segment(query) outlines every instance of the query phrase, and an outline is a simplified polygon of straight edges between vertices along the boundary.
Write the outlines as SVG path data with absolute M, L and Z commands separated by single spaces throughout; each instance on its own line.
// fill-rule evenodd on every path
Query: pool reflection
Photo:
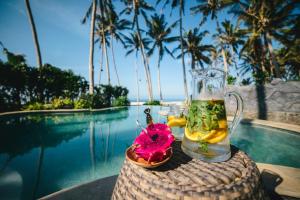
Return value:
M 0 188 L 1 198 L 10 197 L 12 191 L 7 189 L 5 182 L 8 173 L 18 174 L 23 179 L 21 183 L 21 196 L 16 199 L 35 199 L 63 188 L 99 178 L 117 174 L 120 160 L 114 158 L 115 154 L 119 157 L 123 156 L 123 151 L 132 141 L 135 135 L 135 131 L 128 130 L 124 132 L 122 129 L 126 123 L 130 111 L 128 107 L 117 109 L 110 109 L 99 112 L 48 114 L 34 114 L 11 117 L 4 117 L 0 119 L 1 140 L 0 141 Z M 126 134 L 125 143 L 115 150 L 115 146 L 119 143 L 117 134 Z

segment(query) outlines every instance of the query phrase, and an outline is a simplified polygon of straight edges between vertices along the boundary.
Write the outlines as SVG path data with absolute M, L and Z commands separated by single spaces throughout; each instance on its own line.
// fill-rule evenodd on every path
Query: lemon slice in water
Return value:
M 227 131 L 225 130 L 221 130 L 223 131 L 218 131 L 215 135 L 215 136 L 210 138 L 210 139 L 207 140 L 208 143 L 213 144 L 220 142 L 225 139 L 227 135 Z
M 174 118 L 169 121 L 168 121 L 167 125 L 171 127 L 177 126 L 182 127 L 186 125 L 186 120 L 183 116 L 183 118 Z
M 192 141 L 199 141 L 201 140 L 201 136 L 202 138 L 205 134 L 198 131 L 190 132 L 188 128 L 186 126 L 185 129 L 185 134 L 186 138 Z

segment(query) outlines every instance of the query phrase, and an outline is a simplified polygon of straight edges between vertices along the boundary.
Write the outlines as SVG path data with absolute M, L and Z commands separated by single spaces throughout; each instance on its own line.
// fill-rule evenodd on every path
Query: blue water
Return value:
M 101 178 L 118 174 L 124 159 L 124 153 L 126 148 L 131 145 L 139 130 L 134 123 L 138 119 L 145 124 L 144 106 L 133 106 L 119 109 L 109 109 L 105 111 L 78 113 L 44 114 L 32 114 L 4 117 L 0 117 L 0 199 L 31 199 L 43 196 L 64 188 Z M 232 143 L 248 153 L 255 161 L 296 167 L 300 168 L 299 156 L 300 152 L 300 136 L 291 132 L 250 125 L 241 124 L 232 138 Z M 151 107 L 154 121 L 166 121 L 156 113 L 161 109 L 168 111 L 168 107 Z

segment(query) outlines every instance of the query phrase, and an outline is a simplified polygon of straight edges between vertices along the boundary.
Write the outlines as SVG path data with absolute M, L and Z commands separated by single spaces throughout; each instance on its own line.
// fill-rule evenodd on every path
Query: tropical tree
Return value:
M 145 70 L 147 84 L 147 88 L 149 101 L 153 101 L 153 97 L 152 84 L 150 69 L 148 59 L 146 54 L 142 36 L 141 34 L 141 30 L 139 22 L 139 16 L 141 13 L 145 20 L 146 21 L 148 20 L 146 12 L 148 11 L 152 11 L 155 9 L 145 1 L 143 0 L 122 0 L 124 3 L 126 7 L 121 13 L 132 14 L 133 14 L 133 16 L 132 25 L 135 26 L 136 34 L 139 44 L 140 50 L 142 57 Z
M 124 35 L 123 35 L 122 31 L 129 29 L 131 24 L 128 20 L 124 19 L 120 19 L 114 8 L 114 6 L 110 3 L 108 6 L 107 13 L 108 23 L 106 26 L 106 28 L 110 34 L 111 38 L 110 43 L 110 47 L 112 55 L 113 62 L 114 68 L 116 74 L 118 85 L 120 85 L 120 82 L 116 64 L 115 59 L 114 46 L 113 44 L 114 40 L 120 41 L 125 47 L 125 44 L 123 40 Z
M 171 8 L 172 10 L 176 8 L 177 6 L 179 9 L 179 17 L 180 15 L 179 22 L 179 28 L 180 38 L 181 56 L 182 54 L 181 58 L 183 71 L 184 91 L 186 100 L 188 100 L 188 91 L 186 74 L 185 59 L 184 55 L 183 38 L 183 32 L 182 34 L 183 28 L 183 18 L 185 7 L 185 0 L 165 0 L 164 5 L 165 6 L 169 4 L 171 4 Z M 159 4 L 161 1 L 162 0 L 157 0 L 156 4 Z
M 87 20 L 90 16 L 91 14 L 90 29 L 90 40 L 89 57 L 89 93 L 92 94 L 94 93 L 94 66 L 93 62 L 94 58 L 94 38 L 95 22 L 96 16 L 97 0 L 93 0 L 92 3 L 89 8 L 84 17 L 82 21 L 82 24 L 85 24 Z
M 138 60 L 138 56 L 141 49 L 141 47 L 138 35 L 138 33 L 136 32 L 132 33 L 130 33 L 129 36 L 125 36 L 124 39 L 125 44 L 127 49 L 126 56 L 135 52 L 136 60 Z M 148 47 L 151 41 L 147 38 L 143 38 L 142 43 L 146 50 L 150 50 L 149 49 Z M 139 84 L 138 71 L 138 67 L 136 63 L 136 67 L 137 85 L 137 86 L 138 93 L 137 98 L 139 102 Z
M 200 32 L 198 28 L 194 28 L 193 30 L 190 30 L 184 34 L 183 41 L 183 47 L 184 49 L 183 54 L 179 54 L 177 58 L 179 58 L 187 54 L 190 56 L 191 60 L 191 68 L 192 70 L 196 68 L 196 67 L 200 65 L 202 69 L 203 67 L 204 69 L 204 64 L 209 64 L 211 61 L 209 57 L 206 53 L 209 53 L 215 51 L 214 47 L 212 45 L 208 45 L 202 44 L 203 37 L 207 34 L 208 34 L 208 31 L 206 31 Z M 174 53 L 175 52 L 181 49 L 180 45 L 174 49 Z
M 39 43 L 36 29 L 35 24 L 32 13 L 29 0 L 25 0 L 25 3 L 28 16 L 30 25 L 31 25 L 32 33 L 35 47 L 37 63 L 37 67 L 40 68 L 42 67 L 42 58 L 41 56 Z
M 96 31 L 95 31 L 98 37 L 98 39 L 94 42 L 98 42 L 99 41 L 102 54 L 102 56 L 104 52 L 104 57 L 102 57 L 101 61 L 100 72 L 101 74 L 102 66 L 102 61 L 105 56 L 106 65 L 107 79 L 107 81 L 109 85 L 111 84 L 110 73 L 109 61 L 108 57 L 107 48 L 108 47 L 110 46 L 109 39 L 110 34 L 106 28 L 108 24 L 108 21 L 103 17 L 99 15 L 97 17 L 97 27 Z
M 281 33 L 285 39 L 281 42 L 285 45 L 275 52 L 276 58 L 281 68 L 285 68 L 286 73 L 284 78 L 289 79 L 294 79 L 299 80 L 300 78 L 300 53 L 299 55 L 300 49 L 300 15 L 298 15 L 297 18 L 293 19 L 290 23 L 294 25 L 290 28 L 281 30 Z
M 245 48 L 249 46 L 256 40 L 260 40 L 264 51 L 261 52 L 269 57 L 267 58 L 263 55 L 258 56 L 264 56 L 263 58 L 269 61 L 265 61 L 270 67 L 270 69 L 264 69 L 270 72 L 274 77 L 281 78 L 281 72 L 277 61 L 274 52 L 273 41 L 278 41 L 282 43 L 285 39 L 281 33 L 280 35 L 280 31 L 289 27 L 290 27 L 291 23 L 297 16 L 294 12 L 299 4 L 296 0 L 276 0 L 272 1 L 262 0 L 250 0 L 252 1 L 239 2 L 239 7 L 236 7 L 232 12 L 238 16 L 239 20 L 243 21 L 246 27 L 244 31 L 248 34 L 248 39 L 245 44 Z
M 158 81 L 158 88 L 160 99 L 161 102 L 163 100 L 161 88 L 160 71 L 160 63 L 166 51 L 170 56 L 174 57 L 173 56 L 173 55 L 166 45 L 176 41 L 178 41 L 178 37 L 174 36 L 170 36 L 171 34 L 172 29 L 178 24 L 177 21 L 172 24 L 169 27 L 165 19 L 164 15 L 157 16 L 159 15 L 156 14 L 151 17 L 151 22 L 150 20 L 147 24 L 148 28 L 148 32 L 147 33 L 151 38 L 153 43 L 151 48 L 148 53 L 149 56 L 151 56 L 156 48 L 157 48 L 158 52 L 158 61 L 157 65 Z
M 238 47 L 244 43 L 243 39 L 243 35 L 242 33 L 237 26 L 235 28 L 232 23 L 228 20 L 226 20 L 220 24 L 222 25 L 221 29 L 221 33 L 220 37 L 223 41 L 223 43 L 227 46 L 225 47 L 229 47 L 232 55 L 235 58 L 236 54 L 238 54 Z M 236 58 L 235 60 L 234 58 L 235 67 L 237 74 L 237 76 L 239 76 L 237 64 Z
M 203 16 L 201 20 L 200 21 L 200 25 L 207 21 L 207 17 L 209 17 L 210 15 L 211 20 L 215 20 L 216 22 L 217 28 L 217 32 L 220 36 L 221 32 L 220 27 L 218 19 L 218 15 L 217 15 L 220 10 L 230 5 L 232 5 L 232 1 L 218 0 L 196 0 L 200 3 L 199 4 L 191 8 L 191 11 L 195 14 L 199 13 Z M 228 70 L 228 66 L 226 54 L 227 54 L 226 50 L 224 49 L 224 45 L 222 40 L 219 40 L 219 46 L 221 50 L 221 54 L 223 58 L 224 68 L 224 70 L 227 76 Z
M 225 20 L 225 21 L 221 23 L 221 25 L 219 33 L 214 35 L 214 38 L 217 39 L 218 43 L 221 48 L 222 54 L 223 59 L 227 59 L 225 61 L 227 64 L 234 63 L 236 72 L 237 74 L 237 82 L 239 82 L 239 71 L 237 63 L 236 56 L 238 53 L 238 47 L 243 44 L 244 41 L 242 39 L 243 35 L 241 31 L 237 28 L 239 27 L 235 27 L 227 20 Z

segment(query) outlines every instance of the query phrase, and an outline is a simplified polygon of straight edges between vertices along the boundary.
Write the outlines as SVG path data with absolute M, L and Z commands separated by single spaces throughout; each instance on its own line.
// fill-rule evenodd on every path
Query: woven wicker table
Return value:
M 174 154 L 172 158 L 164 165 L 154 169 L 147 169 L 137 166 L 126 160 L 125 160 L 113 191 L 112 200 L 127 199 L 179 199 L 218 199 L 222 200 L 229 199 L 250 199 L 257 200 L 265 198 L 260 179 L 260 174 L 256 165 L 246 154 L 232 146 L 232 158 L 226 162 L 216 163 L 208 163 L 188 157 L 181 151 L 180 142 L 174 142 L 173 147 Z

